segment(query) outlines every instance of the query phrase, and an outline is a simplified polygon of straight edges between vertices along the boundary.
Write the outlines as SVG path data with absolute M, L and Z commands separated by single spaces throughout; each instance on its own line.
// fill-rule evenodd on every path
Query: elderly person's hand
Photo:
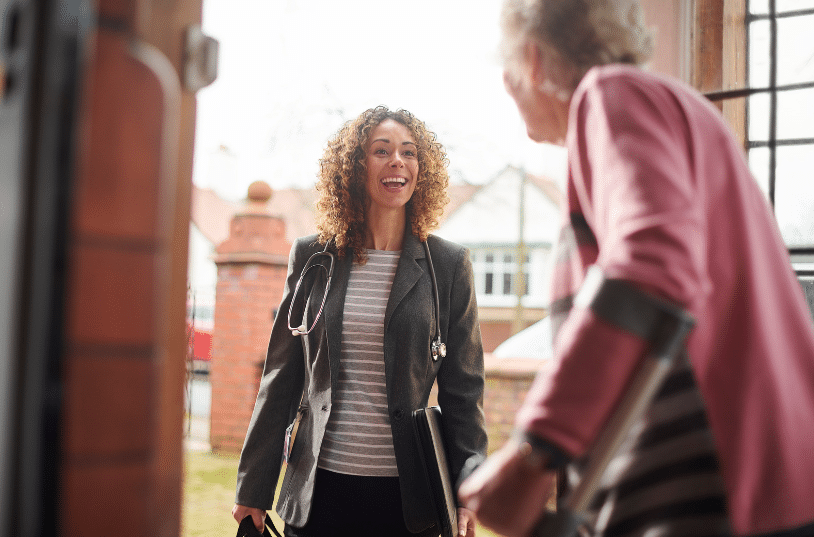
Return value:
M 529 445 L 512 439 L 494 453 L 468 478 L 463 482 L 459 490 L 459 497 L 461 505 L 472 510 L 480 523 L 507 537 L 526 537 L 543 517 L 547 501 L 553 489 L 554 473 L 544 470 L 544 461 L 538 461 L 534 464 L 529 463 Z

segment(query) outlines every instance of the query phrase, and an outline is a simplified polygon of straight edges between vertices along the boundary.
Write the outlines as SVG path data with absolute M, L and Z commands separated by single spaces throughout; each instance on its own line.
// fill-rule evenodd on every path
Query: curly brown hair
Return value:
M 418 147 L 419 172 L 414 192 L 407 204 L 407 216 L 413 233 L 422 241 L 426 240 L 431 231 L 438 227 L 440 218 L 449 200 L 447 193 L 449 178 L 447 169 L 448 161 L 444 148 L 436 139 L 436 135 L 407 110 L 390 111 L 386 106 L 378 106 L 367 110 L 354 120 L 349 121 L 330 139 L 320 162 L 320 171 L 316 187 L 318 194 L 316 205 L 319 241 L 322 245 L 333 240 L 339 256 L 343 256 L 346 248 L 351 248 L 357 262 L 366 261 L 365 245 L 366 232 L 365 213 L 367 194 L 365 185 L 366 171 L 365 159 L 367 142 L 371 131 L 384 120 L 391 119 L 405 126 L 410 132 Z

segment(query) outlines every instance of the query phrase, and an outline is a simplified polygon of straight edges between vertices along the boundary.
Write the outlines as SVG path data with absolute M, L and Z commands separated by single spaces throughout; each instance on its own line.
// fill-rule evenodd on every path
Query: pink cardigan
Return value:
M 814 324 L 768 203 L 749 171 L 742 152 L 716 109 L 694 90 L 680 83 L 626 65 L 594 68 L 581 81 L 571 103 L 567 142 L 570 172 L 564 216 L 582 213 L 596 238 L 596 244 L 581 244 L 577 255 L 555 270 L 553 299 L 574 295 L 589 265 L 596 263 L 608 277 L 627 280 L 685 307 L 698 321 L 688 341 L 688 354 L 706 407 L 726 486 L 730 521 L 736 534 L 747 535 L 782 530 L 814 522 Z M 518 416 L 517 427 L 550 440 L 574 456 L 583 455 L 608 416 L 643 351 L 643 342 L 606 324 L 584 309 L 574 309 L 564 322 L 555 343 L 556 365 L 553 373 L 538 376 Z

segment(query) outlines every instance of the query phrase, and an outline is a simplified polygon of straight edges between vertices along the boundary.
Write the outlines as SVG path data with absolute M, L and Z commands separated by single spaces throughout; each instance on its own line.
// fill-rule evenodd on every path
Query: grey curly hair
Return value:
M 530 39 L 540 46 L 547 47 L 574 68 L 574 79 L 570 81 L 558 81 L 573 90 L 580 79 L 593 66 L 614 63 L 626 63 L 640 66 L 646 64 L 652 55 L 653 43 L 653 32 L 644 25 L 643 13 L 638 0 L 504 0 L 501 18 L 503 37 L 501 52 L 506 63 L 514 61 L 521 45 Z

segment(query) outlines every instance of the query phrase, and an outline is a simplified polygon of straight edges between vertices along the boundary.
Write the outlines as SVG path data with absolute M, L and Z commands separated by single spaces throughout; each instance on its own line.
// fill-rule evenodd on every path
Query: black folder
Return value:
M 457 511 L 454 487 L 450 477 L 444 445 L 441 424 L 441 410 L 437 405 L 413 411 L 413 417 L 420 455 L 425 467 L 431 490 L 431 497 L 436 510 L 442 537 L 455 537 L 457 533 Z

